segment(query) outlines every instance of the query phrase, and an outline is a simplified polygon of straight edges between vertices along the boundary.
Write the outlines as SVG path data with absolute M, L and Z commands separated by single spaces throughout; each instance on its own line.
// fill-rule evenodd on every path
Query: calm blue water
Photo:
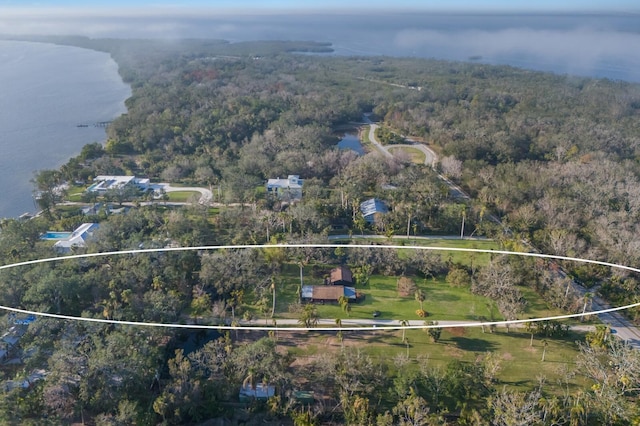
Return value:
M 71 157 L 77 155 L 85 144 L 105 140 L 105 129 L 91 126 L 95 122 L 111 120 L 126 111 L 124 101 L 130 94 L 130 88 L 120 79 L 115 62 L 107 54 L 83 49 L 35 43 L 11 42 L 0 41 L 0 217 L 13 217 L 36 210 L 31 195 L 34 188 L 30 182 L 37 170 L 58 168 Z M 78 129 L 77 124 L 91 124 Z
M 343 138 L 337 144 L 338 148 L 343 149 L 350 149 L 354 151 L 360 155 L 364 155 L 365 153 L 364 149 L 357 135 L 351 134 L 345 134 Z

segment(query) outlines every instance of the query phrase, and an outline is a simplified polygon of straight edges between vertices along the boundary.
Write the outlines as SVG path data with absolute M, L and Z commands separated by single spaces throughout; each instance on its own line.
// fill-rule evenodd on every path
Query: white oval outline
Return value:
M 421 329 L 493 326 L 527 323 L 574 318 L 595 315 L 624 310 L 640 306 L 640 302 L 629 305 L 576 314 L 572 314 L 517 320 L 483 322 L 461 323 L 442 325 L 380 325 L 349 327 L 288 327 L 243 325 L 238 326 L 230 325 L 208 325 L 127 321 L 80 317 L 32 311 L 0 305 L 0 309 L 12 312 L 58 319 L 99 323 L 168 328 L 230 330 L 287 331 L 355 331 L 378 330 Z M 180 247 L 123 250 L 107 252 L 89 253 L 24 261 L 0 266 L 0 270 L 8 269 L 16 267 L 65 260 L 131 254 L 183 251 L 201 251 L 233 249 L 282 248 L 335 248 L 339 247 L 350 248 L 403 249 L 484 253 L 511 255 L 573 261 L 606 266 L 640 273 L 640 269 L 622 265 L 601 261 L 571 257 L 527 252 L 518 252 L 499 250 L 465 248 L 401 245 L 345 244 L 257 244 L 255 245 L 234 245 L 212 246 Z

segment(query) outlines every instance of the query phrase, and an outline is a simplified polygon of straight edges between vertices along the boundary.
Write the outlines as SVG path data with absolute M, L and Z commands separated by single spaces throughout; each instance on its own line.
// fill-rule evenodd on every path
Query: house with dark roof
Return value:
M 333 285 L 352 285 L 354 284 L 351 270 L 345 266 L 339 266 L 339 267 L 332 269 L 328 278 L 326 281 L 326 284 Z
M 376 215 L 385 214 L 389 212 L 389 209 L 383 201 L 376 198 L 372 198 L 361 203 L 360 206 L 360 210 L 365 220 L 369 223 L 374 223 L 376 219 Z
M 344 296 L 351 302 L 355 302 L 357 298 L 356 291 L 354 287 L 343 286 L 339 285 L 335 286 L 325 285 L 315 286 L 307 285 L 302 287 L 301 298 L 303 302 L 320 303 L 337 303 L 340 298 Z

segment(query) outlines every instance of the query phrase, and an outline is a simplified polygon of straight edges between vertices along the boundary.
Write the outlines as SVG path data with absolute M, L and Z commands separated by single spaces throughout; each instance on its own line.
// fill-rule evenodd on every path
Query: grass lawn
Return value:
M 194 196 L 198 198 L 200 197 L 200 193 L 193 191 L 176 191 L 172 192 L 168 192 L 167 194 L 169 198 L 169 201 L 174 202 L 187 202 Z
M 484 332 L 479 328 L 444 329 L 440 340 L 433 344 L 423 330 L 408 330 L 406 336 L 409 343 L 409 357 L 414 358 L 419 356 L 428 357 L 430 365 L 443 367 L 454 359 L 474 363 L 478 356 L 486 352 L 494 352 L 500 354 L 502 361 L 502 368 L 498 376 L 500 382 L 509 386 L 531 389 L 536 385 L 536 377 L 540 375 L 546 376 L 549 383 L 555 383 L 557 379 L 564 376 L 562 372 L 563 368 L 573 368 L 578 350 L 575 340 L 585 340 L 582 335 L 572 334 L 562 339 L 548 339 L 544 361 L 542 363 L 543 341 L 536 339 L 530 347 L 530 335 L 520 331 L 513 331 L 508 334 L 502 329 L 492 333 Z M 399 331 L 383 337 L 380 342 L 367 342 L 369 353 L 384 359 L 392 354 L 406 354 L 406 346 L 401 341 L 401 332 Z M 346 333 L 345 341 L 359 338 Z
M 409 362 L 402 368 L 419 368 L 419 363 L 425 363 L 432 368 L 445 368 L 452 360 L 473 363 L 487 352 L 498 353 L 501 360 L 501 368 L 497 376 L 498 382 L 495 386 L 512 388 L 520 390 L 531 390 L 538 385 L 537 379 L 542 376 L 546 377 L 547 388 L 558 394 L 562 391 L 557 382 L 566 376 L 566 371 L 574 368 L 578 350 L 577 341 L 584 341 L 584 335 L 572 333 L 565 337 L 554 339 L 546 339 L 546 351 L 542 339 L 536 337 L 530 347 L 530 335 L 520 330 L 513 330 L 508 334 L 503 327 L 492 333 L 469 327 L 470 328 L 445 328 L 442 332 L 440 340 L 436 343 L 431 342 L 426 332 L 421 330 L 406 330 L 406 338 L 409 343 L 407 353 L 407 345 L 402 342 L 402 331 L 343 332 L 343 346 L 358 348 L 373 358 L 394 368 L 394 358 L 409 355 Z M 333 332 L 299 334 L 298 343 L 288 347 L 290 352 L 301 358 L 307 357 L 312 358 L 321 353 L 340 350 L 340 343 Z M 584 386 L 586 382 L 577 376 L 569 386 Z M 282 332 L 279 339 L 286 342 L 292 335 Z M 545 362 L 541 360 L 545 350 Z
M 425 164 L 425 154 L 418 149 L 409 147 L 401 147 L 387 146 L 388 150 L 393 153 L 396 151 L 401 151 L 407 154 L 413 163 L 420 164 Z

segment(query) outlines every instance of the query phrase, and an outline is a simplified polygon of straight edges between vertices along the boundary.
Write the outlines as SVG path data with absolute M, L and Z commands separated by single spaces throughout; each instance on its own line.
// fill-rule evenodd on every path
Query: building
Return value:
M 286 180 L 278 178 L 274 179 L 269 179 L 266 186 L 267 192 L 281 199 L 292 201 L 295 200 L 300 200 L 302 197 L 302 193 L 303 179 L 300 179 L 298 175 L 289 175 Z
M 250 383 L 245 383 L 241 388 L 239 394 L 239 398 L 240 402 L 248 402 L 252 400 L 260 400 L 264 401 L 274 396 L 275 394 L 275 387 L 261 383 L 257 383 L 254 388 Z
M 54 249 L 60 253 L 69 253 L 74 247 L 85 247 L 88 240 L 93 237 L 94 232 L 99 228 L 99 224 L 95 223 L 84 223 L 77 228 L 77 229 L 73 231 L 69 237 L 58 241 L 54 245 Z
M 141 190 L 145 190 L 149 189 L 150 181 L 148 178 L 138 178 L 134 176 L 113 176 L 99 175 L 94 178 L 94 183 L 86 191 L 95 192 L 102 194 L 110 190 L 122 189 L 128 186 L 134 186 Z
M 376 220 L 376 215 L 385 214 L 389 212 L 388 208 L 383 201 L 376 198 L 372 198 L 361 203 L 360 206 L 360 210 L 365 220 L 369 223 L 374 223 Z
M 351 270 L 345 266 L 340 266 L 331 270 L 330 275 L 327 281 L 327 284 L 332 285 L 352 285 L 354 284 Z
M 356 291 L 354 287 L 343 286 L 339 285 L 335 286 L 307 286 L 302 287 L 301 297 L 302 301 L 316 303 L 337 303 L 340 298 L 344 296 L 351 302 L 356 301 Z

